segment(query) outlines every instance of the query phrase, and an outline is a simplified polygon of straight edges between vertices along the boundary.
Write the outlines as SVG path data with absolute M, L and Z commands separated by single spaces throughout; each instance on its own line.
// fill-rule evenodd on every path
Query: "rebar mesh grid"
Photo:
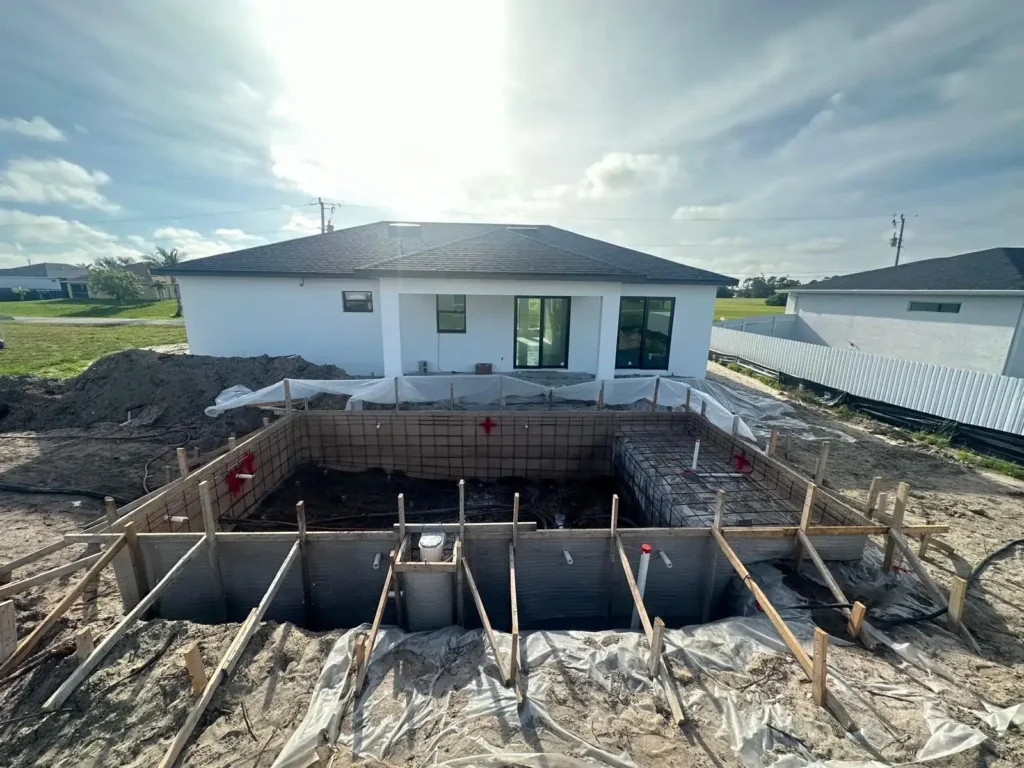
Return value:
M 614 434 L 612 450 L 616 476 L 632 494 L 649 527 L 710 527 L 714 521 L 719 489 L 725 492 L 723 526 L 790 526 L 800 523 L 802 503 L 807 484 L 728 437 L 713 431 L 702 433 L 692 421 L 690 428 L 681 430 L 623 429 Z M 853 522 L 829 507 L 828 499 L 822 495 L 814 500 L 811 524 L 842 525 Z

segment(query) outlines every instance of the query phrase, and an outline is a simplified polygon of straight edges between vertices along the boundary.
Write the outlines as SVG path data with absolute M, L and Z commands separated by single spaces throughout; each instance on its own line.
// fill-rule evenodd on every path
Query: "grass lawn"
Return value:
M 729 319 L 758 315 L 782 314 L 785 310 L 785 306 L 769 306 L 765 304 L 763 299 L 735 298 L 729 299 L 720 298 L 715 300 L 714 317 L 716 321 L 722 318 Z
M 172 300 L 136 302 L 121 304 L 107 299 L 55 299 L 31 301 L 0 301 L 0 315 L 16 317 L 72 317 L 172 319 L 176 309 L 176 302 Z
M 103 356 L 123 349 L 186 342 L 185 327 L 175 326 L 109 326 L 45 325 L 7 322 L 0 324 L 0 329 L 6 342 L 6 348 L 0 351 L 0 375 L 25 374 L 54 378 L 65 378 L 78 374 L 93 361 Z

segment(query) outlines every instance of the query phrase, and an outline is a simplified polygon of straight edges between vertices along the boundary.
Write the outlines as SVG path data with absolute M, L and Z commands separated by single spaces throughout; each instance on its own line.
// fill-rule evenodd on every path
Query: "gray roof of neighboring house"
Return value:
M 48 262 L 39 262 L 39 263 L 3 269 L 0 269 L 0 275 L 10 276 L 17 275 L 27 277 L 61 278 L 72 279 L 87 276 L 87 270 L 72 264 Z
M 401 276 L 440 276 L 459 277 L 576 279 L 721 285 L 736 285 L 736 279 L 546 225 L 532 226 L 474 223 L 424 223 L 403 227 L 404 222 L 379 222 L 183 262 L 176 267 L 156 269 L 153 274 L 278 276 L 283 275 L 356 277 Z
M 993 248 L 949 257 L 929 259 L 812 282 L 794 289 L 796 292 L 822 290 L 956 291 L 975 290 L 998 291 L 1024 291 L 1024 248 Z

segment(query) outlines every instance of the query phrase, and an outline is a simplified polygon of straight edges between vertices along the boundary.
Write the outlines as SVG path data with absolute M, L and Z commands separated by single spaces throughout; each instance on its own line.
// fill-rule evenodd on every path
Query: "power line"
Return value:
M 13 223 L 0 224 L 0 227 L 65 226 L 69 224 L 95 225 L 155 221 L 164 221 L 230 215 L 259 212 L 282 211 L 304 206 L 281 205 L 272 207 L 244 209 L 191 214 L 172 215 L 156 217 L 125 218 L 119 219 L 90 220 L 64 219 L 57 221 Z

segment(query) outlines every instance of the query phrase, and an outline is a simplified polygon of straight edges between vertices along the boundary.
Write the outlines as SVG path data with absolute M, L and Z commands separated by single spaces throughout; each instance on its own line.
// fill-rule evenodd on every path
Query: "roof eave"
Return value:
M 888 294 L 892 295 L 905 294 L 937 294 L 1013 296 L 1024 295 L 1024 289 L 967 289 L 945 288 L 913 289 L 883 289 L 861 288 L 815 288 L 807 286 L 787 289 L 783 292 L 798 294 L 802 293 L 827 294 L 853 293 L 868 294 Z

